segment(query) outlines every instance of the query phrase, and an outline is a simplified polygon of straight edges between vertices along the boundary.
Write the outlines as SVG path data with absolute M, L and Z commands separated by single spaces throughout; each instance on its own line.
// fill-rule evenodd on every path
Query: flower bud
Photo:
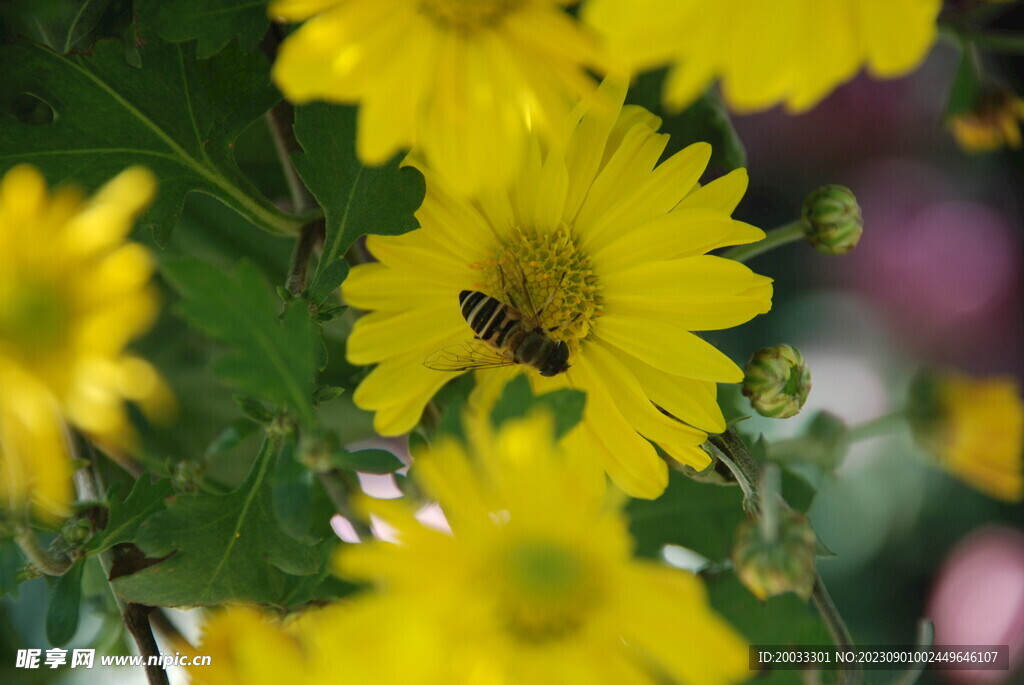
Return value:
M 310 435 L 303 435 L 299 442 L 295 458 L 315 473 L 327 473 L 333 469 L 332 455 L 335 446 L 328 440 L 320 436 Z
M 202 461 L 196 460 L 183 460 L 175 463 L 170 467 L 171 485 L 177 493 L 194 494 L 199 493 L 203 479 L 205 470 L 205 465 Z
M 799 350 L 791 345 L 781 344 L 757 350 L 745 367 L 742 393 L 749 398 L 754 409 L 763 416 L 774 418 L 788 418 L 796 415 L 800 411 L 807 399 L 811 386 L 810 372 Z
M 802 212 L 802 223 L 806 238 L 818 251 L 831 255 L 843 254 L 852 250 L 859 242 L 864 227 L 860 208 L 852 191 L 844 186 L 836 184 L 831 184 L 822 187 L 808 195 L 804 201 Z
M 755 596 L 762 600 L 788 592 L 793 592 L 805 599 L 809 598 L 815 581 L 815 562 L 817 550 L 817 537 L 806 518 L 797 512 L 787 509 L 778 511 L 777 527 L 773 532 L 773 539 L 767 539 L 760 521 L 747 521 L 740 525 L 732 554 L 732 560 L 739 579 Z
M 93 527 L 91 522 L 84 518 L 71 518 L 64 523 L 61 529 L 61 535 L 66 542 L 71 545 L 77 546 L 85 544 L 93 535 Z

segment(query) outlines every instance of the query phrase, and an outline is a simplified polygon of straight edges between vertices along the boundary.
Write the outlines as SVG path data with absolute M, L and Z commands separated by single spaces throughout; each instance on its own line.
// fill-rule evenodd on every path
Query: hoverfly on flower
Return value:
M 535 304 L 528 285 L 527 277 L 517 262 L 511 262 L 517 272 L 518 287 L 512 288 L 500 262 L 498 268 L 504 301 L 480 291 L 464 290 L 459 293 L 460 312 L 476 335 L 475 339 L 443 348 L 426 359 L 424 365 L 434 370 L 459 372 L 474 369 L 496 368 L 521 364 L 534 368 L 543 376 L 555 376 L 568 370 L 570 349 L 565 341 L 551 336 L 558 327 L 545 328 L 542 323 L 543 313 L 554 300 L 559 288 L 552 289 L 540 307 Z

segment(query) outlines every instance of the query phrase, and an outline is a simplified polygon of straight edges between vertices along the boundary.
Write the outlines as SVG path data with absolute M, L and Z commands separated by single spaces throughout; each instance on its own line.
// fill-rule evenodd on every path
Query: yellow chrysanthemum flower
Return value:
M 257 685 L 261 683 L 275 684 L 289 682 L 298 682 L 314 685 L 320 682 L 311 677 L 303 651 L 288 627 L 283 627 L 270 616 L 253 608 L 230 606 L 224 610 L 212 614 L 203 627 L 201 647 L 195 650 L 186 645 L 176 645 L 189 657 L 210 656 L 210 665 L 190 668 L 190 682 L 199 685 Z M 319 618 L 317 614 L 313 613 L 299 619 L 301 621 Z M 334 682 L 338 682 L 340 674 L 336 674 Z
M 44 178 L 35 168 L 25 165 L 11 169 L 0 183 L 0 499 L 0 506 L 14 510 L 31 501 L 41 516 L 65 514 L 70 490 L 64 419 L 103 443 L 122 443 L 129 427 L 122 400 L 138 400 L 156 411 L 170 399 L 159 378 L 149 363 L 124 353 L 125 344 L 149 327 L 158 306 L 149 282 L 153 267 L 149 253 L 140 245 L 123 242 L 137 213 L 150 201 L 156 182 L 147 169 L 133 168 L 121 173 L 87 201 L 74 189 L 63 188 L 49 194 Z
M 936 20 L 942 0 L 776 0 L 772 2 L 753 0 L 588 0 L 583 9 L 584 20 L 607 39 L 610 53 L 638 71 L 671 64 L 663 95 L 667 104 L 680 109 L 699 97 L 714 79 L 720 79 L 723 95 L 730 106 L 739 111 L 762 109 L 783 101 L 790 112 L 806 111 L 865 66 L 874 77 L 893 78 L 911 71 L 922 61 L 937 35 Z
M 471 431 L 478 460 L 470 459 L 459 442 L 448 439 L 417 459 L 415 474 L 427 493 L 438 500 L 452 529 L 450 533 L 422 524 L 405 501 L 364 499 L 361 506 L 395 528 L 399 544 L 377 541 L 342 548 L 338 566 L 343 575 L 372 583 L 374 589 L 343 604 L 307 615 L 286 629 L 308 657 L 302 672 L 306 682 L 329 683 L 344 674 L 345 682 L 405 685 L 611 684 L 654 684 L 666 681 L 712 685 L 740 682 L 748 676 L 746 644 L 709 606 L 702 583 L 694 575 L 630 556 L 632 545 L 621 509 L 622 497 L 610 500 L 592 476 L 593 463 L 558 452 L 553 443 L 550 417 L 538 415 L 505 423 L 497 433 L 482 425 Z M 209 676 L 210 668 L 195 668 L 191 673 L 209 683 L 234 682 Z M 237 645 L 258 639 L 238 630 L 230 639 Z M 259 673 L 246 683 L 274 682 Z M 207 628 L 208 641 L 224 640 Z M 253 650 L 238 645 L 236 656 Z
M 975 378 L 954 372 L 945 372 L 928 378 L 919 386 L 912 414 L 912 424 L 919 442 L 937 457 L 940 464 L 955 476 L 983 493 L 1007 501 L 1020 501 L 1024 496 L 1024 476 L 1022 458 L 1024 451 L 1024 404 L 1021 399 L 1019 383 L 1014 379 L 1006 377 Z
M 1003 89 L 997 89 L 982 96 L 973 109 L 954 115 L 949 123 L 952 134 L 960 148 L 967 152 L 990 152 L 1004 147 L 1020 149 L 1022 141 L 1020 123 L 1024 118 L 1024 100 Z
M 485 183 L 502 184 L 517 169 L 525 152 L 528 133 L 550 136 L 579 99 L 595 90 L 586 68 L 600 67 L 601 57 L 595 41 L 562 7 L 576 0 L 274 0 L 269 7 L 270 16 L 289 21 L 309 20 L 282 44 L 273 72 L 275 82 L 290 100 L 300 103 L 316 99 L 359 104 L 357 150 L 364 164 L 381 164 L 400 150 L 417 146 L 433 168 L 461 191 L 473 191 Z
M 375 429 L 385 435 L 401 434 L 414 428 L 427 402 L 453 375 L 424 366 L 429 356 L 475 337 L 460 308 L 460 291 L 480 291 L 514 307 L 533 302 L 546 335 L 569 348 L 568 370 L 546 378 L 525 366 L 478 371 L 477 407 L 486 405 L 510 376 L 526 370 L 536 394 L 570 386 L 588 393 L 583 421 L 565 439 L 570 450 L 594 456 L 623 490 L 636 497 L 656 498 L 667 485 L 667 467 L 648 439 L 680 461 L 701 470 L 710 460 L 698 445 L 726 426 L 716 402 L 716 382 L 740 382 L 744 374 L 729 358 L 691 332 L 734 327 L 771 308 L 771 280 L 734 261 L 703 254 L 718 247 L 763 239 L 762 230 L 729 218 L 748 184 L 745 170 L 737 170 L 705 186 L 697 184 L 711 153 L 707 143 L 694 144 L 656 166 L 669 136 L 656 133 L 661 120 L 640 107 L 621 107 L 625 86 L 608 81 L 601 89 L 614 106 L 597 105 L 576 115 L 576 125 L 566 144 L 543 151 L 537 143 L 518 177 L 507 189 L 484 193 L 474 200 L 462 199 L 427 166 L 427 195 L 417 215 L 422 228 L 398 237 L 370 236 L 366 245 L 380 262 L 355 267 L 343 287 L 344 298 L 358 309 L 375 310 L 358 320 L 347 344 L 351 363 L 378 365 L 353 393 L 357 406 L 376 412 Z

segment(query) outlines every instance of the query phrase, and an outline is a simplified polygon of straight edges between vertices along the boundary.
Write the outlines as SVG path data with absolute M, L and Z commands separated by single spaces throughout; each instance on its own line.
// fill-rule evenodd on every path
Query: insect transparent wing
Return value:
M 518 261 L 512 260 L 505 264 L 498 263 L 500 284 L 505 300 L 517 313 L 519 318 L 525 322 L 527 329 L 539 328 L 539 315 L 531 295 L 525 273 Z M 512 272 L 512 279 L 506 269 Z
M 500 350 L 480 340 L 472 340 L 445 347 L 427 357 L 422 364 L 428 368 L 441 371 L 462 371 L 476 369 L 496 368 L 515 365 L 518 363 L 511 352 Z

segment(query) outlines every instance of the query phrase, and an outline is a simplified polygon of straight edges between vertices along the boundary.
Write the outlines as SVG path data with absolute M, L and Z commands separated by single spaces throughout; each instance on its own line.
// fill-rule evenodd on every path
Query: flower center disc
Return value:
M 421 0 L 420 7 L 429 16 L 438 22 L 449 27 L 464 30 L 472 30 L 492 26 L 497 23 L 507 14 L 516 9 L 522 4 L 522 0 Z
M 23 353 L 30 355 L 49 348 L 61 341 L 66 334 L 66 323 L 69 316 L 68 304 L 55 288 L 47 284 L 24 284 L 6 293 L 0 293 L 0 340 L 6 340 Z
M 561 545 L 544 541 L 531 541 L 514 544 L 501 559 L 505 590 L 500 609 L 504 627 L 516 639 L 534 644 L 558 640 L 578 630 L 583 624 L 600 594 L 596 591 L 592 570 L 579 555 Z
M 482 290 L 519 310 L 528 317 L 534 315 L 538 323 L 554 339 L 574 343 L 584 339 L 589 334 L 592 322 L 600 316 L 602 308 L 597 279 L 592 271 L 589 256 L 577 248 L 568 228 L 563 226 L 553 231 L 541 232 L 516 228 L 507 242 L 494 250 L 493 255 L 482 267 Z

